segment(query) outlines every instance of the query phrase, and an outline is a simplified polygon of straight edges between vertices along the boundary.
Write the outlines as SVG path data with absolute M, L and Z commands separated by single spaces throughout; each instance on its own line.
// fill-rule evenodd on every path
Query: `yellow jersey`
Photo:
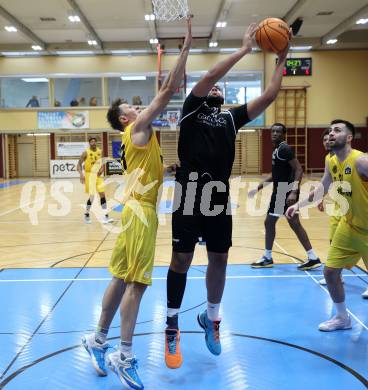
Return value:
M 133 144 L 131 137 L 131 132 L 134 122 L 126 127 L 122 136 L 121 157 L 121 163 L 125 177 L 123 204 L 132 199 L 142 202 L 150 203 L 151 205 L 156 206 L 159 190 L 163 181 L 163 164 L 160 147 L 155 132 L 153 132 L 149 141 L 145 146 L 138 146 Z
M 98 162 L 98 166 L 96 166 L 93 170 L 96 174 L 101 167 L 102 161 L 102 153 L 98 146 L 94 152 L 91 148 L 86 148 L 87 157 L 85 161 L 84 162 L 84 168 L 86 173 L 90 173 L 92 171 L 92 167 Z
M 329 170 L 334 182 L 346 182 L 350 184 L 351 190 L 349 191 L 341 187 L 337 188 L 338 193 L 346 199 L 349 205 L 348 211 L 344 217 L 349 225 L 351 225 L 356 228 L 368 231 L 368 182 L 363 180 L 360 176 L 356 168 L 356 159 L 364 155 L 364 153 L 358 150 L 352 149 L 351 151 L 344 161 L 340 162 L 336 155 L 330 157 L 329 164 Z

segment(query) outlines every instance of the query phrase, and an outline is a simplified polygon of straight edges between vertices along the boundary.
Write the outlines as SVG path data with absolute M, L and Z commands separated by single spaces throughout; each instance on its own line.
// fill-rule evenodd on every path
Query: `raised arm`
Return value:
M 212 87 L 241 59 L 248 53 L 252 51 L 252 41 L 254 37 L 258 27 L 256 23 L 252 23 L 248 28 L 244 36 L 243 41 L 242 47 L 236 52 L 227 57 L 223 60 L 215 65 L 212 69 L 208 71 L 206 75 L 196 84 L 192 90 L 193 95 L 197 97 L 203 97 L 207 96 Z
M 253 120 L 259 116 L 276 98 L 281 86 L 283 71 L 289 48 L 289 44 L 286 49 L 278 55 L 278 61 L 275 69 L 270 83 L 261 96 L 249 102 L 247 106 L 248 114 L 249 119 Z
M 184 43 L 180 54 L 174 67 L 170 72 L 168 76 L 160 90 L 149 106 L 142 111 L 138 116 L 132 129 L 132 139 L 134 144 L 142 146 L 146 144 L 149 140 L 152 132 L 151 126 L 151 122 L 161 113 L 168 103 L 173 95 L 179 87 L 183 76 L 192 40 L 191 27 L 191 20 L 190 17 L 187 21 L 188 28 Z

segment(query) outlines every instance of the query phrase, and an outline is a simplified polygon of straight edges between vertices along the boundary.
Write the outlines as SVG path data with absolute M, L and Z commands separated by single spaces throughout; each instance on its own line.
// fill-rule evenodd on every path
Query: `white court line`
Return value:
M 319 284 L 319 281 L 307 271 L 304 271 L 316 284 L 326 292 L 329 297 L 330 297 L 328 290 L 323 286 Z M 348 309 L 347 308 L 348 313 L 363 327 L 367 330 L 368 330 L 368 327 L 354 314 Z M 291 257 L 294 262 L 299 264 L 283 247 L 276 242 L 276 239 L 274 242 L 276 246 L 278 246 L 284 253 L 290 257 Z M 264 232 L 266 231 L 262 230 L 264 234 L 266 233 Z M 344 275 L 344 277 L 346 276 L 348 275 Z
M 55 278 L 53 279 L 6 279 L 0 280 L 0 283 L 11 283 L 34 282 L 63 282 L 76 281 L 74 282 L 83 281 L 110 281 L 112 278 L 76 278 L 78 279 L 70 278 Z M 226 279 L 274 279 L 297 278 L 309 278 L 309 275 L 302 274 L 300 275 L 241 275 L 227 276 Z M 350 275 L 344 275 L 344 277 L 363 277 L 368 275 L 366 274 L 354 274 Z M 202 276 L 198 277 L 189 277 L 186 279 L 193 280 L 204 280 L 206 276 Z M 152 280 L 165 280 L 168 278 L 166 277 L 153 277 Z
M 4 216 L 8 214 L 10 214 L 15 211 L 19 210 L 23 207 L 28 206 L 34 203 L 36 203 L 36 201 L 32 201 L 34 202 L 29 202 L 25 204 L 22 205 L 22 206 L 12 209 L 5 211 L 7 212 L 0 213 L 0 217 Z

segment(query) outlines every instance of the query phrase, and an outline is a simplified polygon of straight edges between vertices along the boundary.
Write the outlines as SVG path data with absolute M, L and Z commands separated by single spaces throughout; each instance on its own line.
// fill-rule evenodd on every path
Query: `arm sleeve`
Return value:
M 247 104 L 245 104 L 238 107 L 235 107 L 228 110 L 231 114 L 233 118 L 236 131 L 237 131 L 247 123 L 251 121 L 250 120 L 248 116 Z
M 202 105 L 206 98 L 207 97 L 197 97 L 191 92 L 186 98 L 183 106 L 182 117 L 183 118 L 196 110 Z
M 284 145 L 286 146 L 283 146 L 279 149 L 278 154 L 279 158 L 284 160 L 289 161 L 293 160 L 295 158 L 295 154 L 294 149 L 290 146 L 288 145 Z

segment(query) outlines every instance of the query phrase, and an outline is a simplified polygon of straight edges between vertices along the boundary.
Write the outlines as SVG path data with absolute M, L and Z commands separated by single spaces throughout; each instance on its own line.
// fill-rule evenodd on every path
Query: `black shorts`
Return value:
M 289 206 L 287 205 L 286 201 L 290 193 L 290 192 L 286 193 L 286 194 L 283 198 L 277 199 L 277 191 L 273 191 L 272 194 L 269 207 L 268 210 L 268 214 L 279 217 L 285 214 L 285 213 Z M 299 193 L 298 191 L 297 198 L 297 202 L 299 199 Z
M 173 251 L 181 253 L 189 253 L 194 251 L 196 243 L 197 243 L 201 237 L 201 241 L 205 241 L 207 250 L 211 252 L 223 253 L 227 253 L 232 244 L 232 216 L 225 213 L 222 213 L 216 216 L 206 216 L 201 214 L 185 215 L 180 211 L 175 211 L 172 216 L 172 237 Z

